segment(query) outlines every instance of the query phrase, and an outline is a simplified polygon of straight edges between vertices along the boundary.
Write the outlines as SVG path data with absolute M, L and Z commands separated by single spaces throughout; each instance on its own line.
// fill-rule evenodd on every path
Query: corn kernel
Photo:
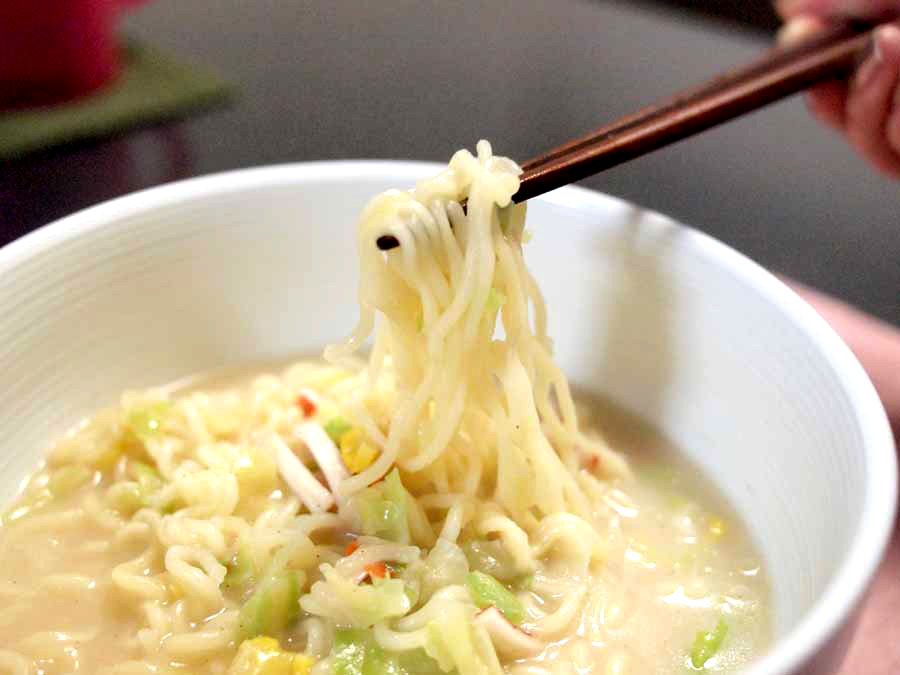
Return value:
M 228 671 L 228 675 L 293 675 L 294 661 L 294 655 L 281 649 L 278 641 L 274 638 L 267 636 L 259 636 L 242 643 L 235 658 Z
M 292 675 L 309 675 L 311 669 L 315 662 L 311 656 L 303 653 L 297 653 L 293 659 L 293 668 Z
M 361 430 L 357 428 L 353 428 L 340 435 L 339 442 L 342 451 L 346 448 L 354 448 L 362 442 L 363 438 Z
M 240 455 L 234 463 L 233 470 L 234 475 L 237 480 L 242 495 L 261 494 L 269 492 L 276 486 L 278 474 L 275 459 L 259 449 L 252 448 L 247 452 Z
M 715 537 L 720 537 L 726 533 L 727 526 L 724 520 L 719 517 L 714 517 L 709 520 L 708 527 L 708 532 Z
M 377 458 L 379 453 L 377 449 L 367 442 L 362 439 L 362 434 L 357 428 L 344 434 L 341 440 L 340 448 L 342 460 L 349 471 L 354 474 L 359 473 L 369 467 Z
M 245 642 L 250 647 L 260 651 L 276 651 L 281 649 L 278 641 L 275 638 L 267 636 L 259 636 Z

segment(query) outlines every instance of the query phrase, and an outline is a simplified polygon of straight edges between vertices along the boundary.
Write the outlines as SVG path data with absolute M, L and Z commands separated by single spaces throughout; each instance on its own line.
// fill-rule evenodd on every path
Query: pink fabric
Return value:
M 139 4 L 146 0 L 0 0 L 0 107 L 18 107 L 50 104 L 71 99 L 95 90 L 114 79 L 120 71 L 119 51 L 114 29 L 118 15 L 122 9 Z

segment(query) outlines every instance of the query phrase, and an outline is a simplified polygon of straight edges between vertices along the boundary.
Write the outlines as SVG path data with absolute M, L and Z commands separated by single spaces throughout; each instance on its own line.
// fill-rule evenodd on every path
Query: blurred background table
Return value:
M 445 161 L 458 148 L 488 137 L 498 152 L 522 159 L 749 58 L 768 45 L 773 18 L 764 0 L 589 1 L 585 0 L 387 0 L 376 2 L 283 2 L 279 0 L 157 0 L 127 19 L 127 31 L 159 46 L 222 70 L 239 86 L 239 99 L 227 109 L 97 142 L 64 148 L 0 165 L 0 243 L 5 243 L 43 224 L 93 203 L 167 180 L 258 164 L 337 158 L 409 158 Z M 827 290 L 897 324 L 900 319 L 900 188 L 875 174 L 837 138 L 809 120 L 801 100 L 795 99 L 589 180 L 585 184 L 666 213 L 722 239 L 768 267 Z M 704 16 L 705 9 L 737 19 L 723 21 Z

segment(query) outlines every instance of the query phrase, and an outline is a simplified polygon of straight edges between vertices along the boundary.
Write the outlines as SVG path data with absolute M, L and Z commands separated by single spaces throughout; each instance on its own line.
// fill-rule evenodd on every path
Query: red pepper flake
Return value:
M 386 564 L 382 561 L 374 563 L 365 566 L 365 570 L 371 579 L 385 579 L 387 576 L 387 569 Z
M 345 556 L 350 556 L 359 548 L 359 544 L 357 540 L 352 540 L 346 547 L 344 552 Z
M 312 416 L 316 413 L 317 408 L 316 404 L 308 394 L 302 392 L 297 399 L 297 406 L 302 410 L 304 417 L 308 418 Z

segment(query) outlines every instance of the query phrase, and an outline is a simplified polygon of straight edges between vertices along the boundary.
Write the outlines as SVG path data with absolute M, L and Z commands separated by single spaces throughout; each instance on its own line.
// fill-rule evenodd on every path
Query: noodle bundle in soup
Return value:
M 426 673 L 637 673 L 734 672 L 761 652 L 770 636 L 766 577 L 749 538 L 727 506 L 650 429 L 599 402 L 574 401 L 565 377 L 553 362 L 543 299 L 523 260 L 525 207 L 512 205 L 520 168 L 481 143 L 476 156 L 460 150 L 443 173 L 408 192 L 392 191 L 373 199 L 360 220 L 358 242 L 362 268 L 359 324 L 347 342 L 326 349 L 326 361 L 305 360 L 274 374 L 203 383 L 188 390 L 125 393 L 118 407 L 103 410 L 58 442 L 2 519 L 0 542 L 0 673 L 230 673 L 236 675 Z M 388 235 L 400 245 L 386 254 L 375 243 Z M 353 356 L 374 335 L 367 363 Z

